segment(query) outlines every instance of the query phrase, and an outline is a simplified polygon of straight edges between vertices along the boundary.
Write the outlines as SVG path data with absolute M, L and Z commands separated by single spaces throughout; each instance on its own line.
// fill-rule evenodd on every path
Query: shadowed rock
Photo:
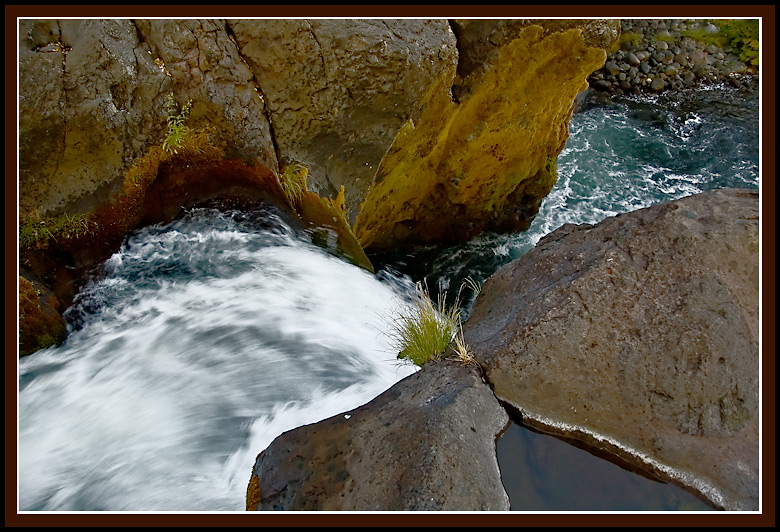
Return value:
M 454 362 L 444 361 L 428 364 L 367 404 L 351 411 L 282 434 L 257 457 L 247 495 L 247 510 L 455 511 L 509 510 L 509 501 L 501 483 L 495 451 L 495 439 L 508 423 L 508 417 L 482 379 L 478 368 Z

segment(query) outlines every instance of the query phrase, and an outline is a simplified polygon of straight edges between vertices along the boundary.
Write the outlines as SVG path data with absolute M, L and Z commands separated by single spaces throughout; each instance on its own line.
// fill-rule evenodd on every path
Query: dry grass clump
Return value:
M 455 302 L 450 307 L 446 304 L 444 294 L 440 291 L 436 302 L 434 302 L 426 286 L 421 283 L 416 284 L 416 297 L 413 306 L 398 313 L 393 322 L 393 328 L 390 334 L 393 345 L 398 351 L 398 358 L 409 361 L 419 366 L 431 359 L 441 359 L 451 344 L 454 358 L 464 363 L 476 363 L 472 351 L 463 338 L 460 305 L 460 290 Z M 474 289 L 479 287 L 469 278 L 466 283 Z
M 461 326 L 457 335 L 455 336 L 453 344 L 454 359 L 466 364 L 476 364 L 476 360 L 474 356 L 471 348 L 465 341 L 463 335 L 462 326 Z
M 304 194 L 307 190 L 307 181 L 309 172 L 309 168 L 305 165 L 301 163 L 294 163 L 287 166 L 279 178 L 280 184 L 289 202 L 292 207 L 298 207 Z

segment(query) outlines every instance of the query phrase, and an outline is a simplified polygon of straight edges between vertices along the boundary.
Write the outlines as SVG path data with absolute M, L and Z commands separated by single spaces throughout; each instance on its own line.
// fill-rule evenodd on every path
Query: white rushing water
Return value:
M 374 276 L 313 246 L 269 216 L 261 223 L 236 213 L 197 211 L 173 224 L 148 228 L 134 235 L 106 264 L 104 274 L 84 291 L 69 315 L 79 326 L 60 347 L 43 350 L 20 360 L 19 429 L 19 510 L 48 511 L 242 511 L 254 458 L 280 433 L 364 404 L 416 369 L 398 362 L 387 335 L 391 316 L 401 308 L 412 284 L 389 275 Z

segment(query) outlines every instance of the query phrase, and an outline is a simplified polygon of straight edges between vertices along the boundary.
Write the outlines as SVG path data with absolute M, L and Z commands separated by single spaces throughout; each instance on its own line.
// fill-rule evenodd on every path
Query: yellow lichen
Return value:
M 259 484 L 259 479 L 253 472 L 250 481 L 247 488 L 246 503 L 246 511 L 257 511 L 258 505 L 261 499 L 261 494 Z
M 550 162 L 563 148 L 568 135 L 568 124 L 575 96 L 587 86 L 587 76 L 602 65 L 606 57 L 604 49 L 587 47 L 578 28 L 545 36 L 541 26 L 530 26 L 523 29 L 519 37 L 502 48 L 495 63 L 483 73 L 468 97 L 460 103 L 451 102 L 447 88 L 451 80 L 442 78 L 431 88 L 421 105 L 423 112 L 419 119 L 402 127 L 378 168 L 374 182 L 362 205 L 354 227 L 355 234 L 364 248 L 378 250 L 396 247 L 408 241 L 440 241 L 462 236 L 466 238 L 486 228 L 489 220 L 497 217 L 516 200 L 522 183 L 537 176 L 546 181 L 545 186 L 523 186 L 546 195 L 550 187 Z

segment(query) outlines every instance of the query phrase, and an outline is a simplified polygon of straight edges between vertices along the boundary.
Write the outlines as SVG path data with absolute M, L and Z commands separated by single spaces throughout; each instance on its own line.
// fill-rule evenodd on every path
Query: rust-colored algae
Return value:
M 60 343 L 66 337 L 66 327 L 64 321 L 59 314 L 60 306 L 57 300 L 54 296 L 44 293 L 37 288 L 28 280 L 20 276 L 19 281 L 19 356 L 25 356 L 39 349 L 45 348 Z
M 336 199 L 323 198 L 313 192 L 307 191 L 301 194 L 298 206 L 299 215 L 312 233 L 314 243 L 351 262 L 374 274 L 374 268 L 354 235 L 348 222 L 344 208 L 343 187 Z
M 586 77 L 603 64 L 606 54 L 603 49 L 586 46 L 579 28 L 545 36 L 542 27 L 530 26 L 523 29 L 518 38 L 501 49 L 495 63 L 482 74 L 482 78 L 463 102 L 454 103 L 443 88 L 452 81 L 441 78 L 422 103 L 423 114 L 416 123 L 409 122 L 401 129 L 377 170 L 375 181 L 361 207 L 354 228 L 358 240 L 366 250 L 379 251 L 394 249 L 408 243 L 451 242 L 465 240 L 485 230 L 497 230 L 510 225 L 521 209 L 514 203 L 521 199 L 530 206 L 525 214 L 533 218 L 533 209 L 549 191 L 555 181 L 554 160 L 563 148 L 568 135 L 568 124 L 576 95 L 586 87 Z M 530 220 L 520 220 L 519 225 L 527 224 Z M 536 177 L 539 183 L 530 183 Z

